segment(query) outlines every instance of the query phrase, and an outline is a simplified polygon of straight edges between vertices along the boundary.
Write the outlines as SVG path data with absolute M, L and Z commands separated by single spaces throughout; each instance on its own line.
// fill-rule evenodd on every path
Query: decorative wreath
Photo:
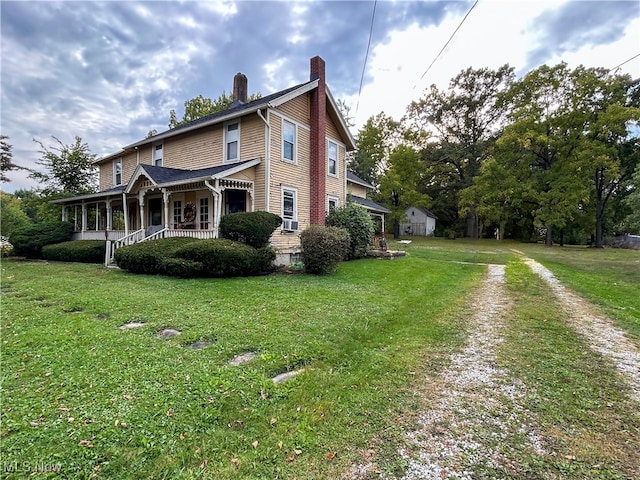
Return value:
M 187 202 L 184 207 L 183 216 L 183 221 L 186 223 L 193 222 L 195 218 L 196 213 L 196 209 L 195 205 L 191 202 Z

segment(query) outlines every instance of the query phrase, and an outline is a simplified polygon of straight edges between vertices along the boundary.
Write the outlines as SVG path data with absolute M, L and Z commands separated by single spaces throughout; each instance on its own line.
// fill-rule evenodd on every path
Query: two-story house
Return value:
M 355 148 L 354 141 L 326 83 L 324 60 L 317 56 L 310 60 L 310 76 L 308 81 L 247 103 L 247 77 L 239 73 L 234 77 L 233 90 L 234 101 L 229 109 L 212 114 L 134 143 L 98 160 L 100 192 L 57 201 L 63 208 L 62 218 L 76 223 L 77 239 L 105 238 L 110 248 L 147 239 L 174 236 L 189 236 L 199 238 L 217 238 L 220 217 L 228 213 L 261 210 L 283 217 L 283 225 L 272 235 L 271 244 L 278 250 L 278 263 L 288 263 L 299 250 L 299 232 L 311 224 L 324 224 L 326 212 L 347 202 L 347 176 L 346 153 Z

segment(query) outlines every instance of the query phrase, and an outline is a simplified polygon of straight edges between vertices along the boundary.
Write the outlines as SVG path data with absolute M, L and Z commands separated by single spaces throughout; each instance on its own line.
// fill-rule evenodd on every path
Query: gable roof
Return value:
M 319 79 L 314 79 L 252 101 L 247 103 L 233 102 L 229 109 L 213 113 L 144 139 L 123 147 L 119 152 L 99 158 L 93 163 L 98 163 L 119 157 L 128 150 L 136 149 L 144 145 L 161 141 L 168 138 L 212 125 L 219 124 L 267 108 L 274 108 L 298 96 L 308 92 L 318 87 Z M 329 115 L 333 119 L 340 134 L 344 137 L 348 152 L 355 149 L 355 141 L 327 85 L 325 86 Z
M 222 178 L 254 166 L 260 163 L 260 159 L 254 159 L 241 162 L 213 167 L 191 170 L 179 169 L 142 164 L 138 165 L 124 191 L 131 194 L 135 183 L 140 177 L 145 177 L 149 180 L 156 186 L 168 186 L 181 183 L 207 180 L 215 177 Z
M 410 209 L 414 209 L 418 210 L 423 213 L 427 216 L 432 218 L 437 219 L 438 217 L 427 209 L 422 207 L 411 207 L 411 206 L 407 208 L 406 211 Z
M 375 187 L 371 184 L 362 179 L 352 172 L 351 171 L 347 171 L 347 181 L 350 182 L 366 187 L 366 188 L 375 189 Z

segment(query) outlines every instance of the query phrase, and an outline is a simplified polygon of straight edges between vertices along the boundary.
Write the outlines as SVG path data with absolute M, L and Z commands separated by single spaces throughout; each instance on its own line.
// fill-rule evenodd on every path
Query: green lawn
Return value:
M 486 272 L 482 262 L 521 265 L 513 248 L 524 250 L 521 244 L 485 241 L 473 242 L 430 239 L 411 243 L 408 257 L 391 261 L 364 260 L 340 264 L 337 273 L 323 278 L 297 274 L 221 280 L 206 279 L 188 280 L 132 275 L 94 265 L 2 261 L 2 393 L 0 447 L 5 478 L 21 478 L 59 466 L 61 478 L 338 478 L 373 445 L 384 471 L 399 473 L 403 467 L 395 448 L 407 425 L 400 421 L 421 405 L 416 383 L 434 377 L 447 356 L 464 342 L 468 295 Z M 593 288 L 593 299 L 632 333 L 639 323 L 638 297 L 601 295 Z M 579 287 L 607 271 L 608 278 L 624 277 L 627 263 L 638 259 L 638 252 L 627 252 L 593 270 L 584 269 Z M 561 274 L 563 269 L 579 269 L 570 255 L 556 258 L 557 265 L 545 262 L 545 247 L 527 246 L 526 253 Z M 227 364 L 234 354 L 257 351 L 257 359 L 236 368 Z M 303 368 L 304 374 L 277 386 L 269 378 L 283 372 Z M 155 334 L 166 327 L 183 333 L 170 339 L 158 339 Z M 568 406 L 569 421 L 581 422 L 579 407 Z M 129 322 L 145 323 L 141 328 L 123 331 L 117 328 Z M 209 341 L 207 348 L 193 349 L 188 346 L 195 341 Z M 611 250 L 588 252 L 608 260 Z M 624 268 L 611 274 L 607 268 L 620 262 Z M 518 346 L 533 356 L 533 345 L 524 343 Z M 544 370 L 534 381 L 545 386 Z M 638 294 L 638 282 L 625 287 Z M 639 441 L 636 431 L 628 441 Z M 602 370 L 610 374 L 610 367 L 603 363 Z

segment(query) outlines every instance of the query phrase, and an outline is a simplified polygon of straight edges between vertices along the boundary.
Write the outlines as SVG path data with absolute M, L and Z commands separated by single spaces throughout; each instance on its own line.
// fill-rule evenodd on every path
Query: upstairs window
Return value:
M 338 176 L 338 147 L 336 143 L 329 141 L 327 150 L 328 154 L 328 174 L 332 176 Z
M 113 166 L 114 186 L 117 186 L 122 184 L 122 159 L 120 158 L 115 160 Z
M 239 157 L 239 123 L 232 123 L 226 125 L 225 130 L 225 162 L 231 162 L 238 161 Z
M 163 164 L 163 145 L 161 144 L 157 144 L 154 146 L 153 155 L 153 165 L 156 166 L 162 166 Z
M 295 163 L 296 137 L 296 128 L 294 124 L 290 122 L 283 120 L 282 140 L 282 146 L 283 160 L 293 163 Z

